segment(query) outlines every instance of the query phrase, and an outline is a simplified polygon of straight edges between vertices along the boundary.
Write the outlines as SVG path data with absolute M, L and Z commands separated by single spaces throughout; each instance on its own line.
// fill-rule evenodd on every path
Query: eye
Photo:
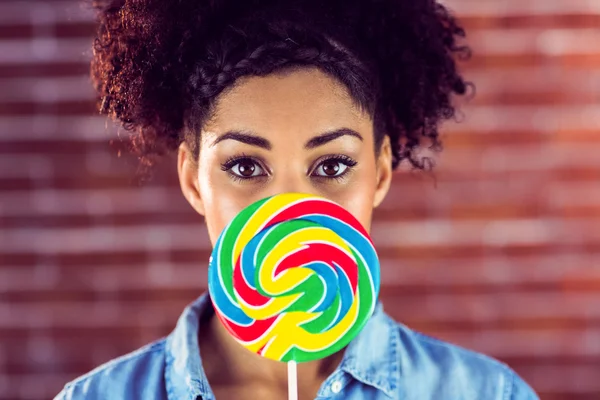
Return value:
M 337 178 L 343 176 L 350 169 L 358 163 L 348 156 L 342 155 L 335 155 L 337 156 L 330 157 L 322 161 L 317 167 L 314 174 L 319 177 L 332 178 Z
M 229 176 L 236 181 L 247 181 L 266 176 L 265 169 L 261 166 L 260 162 L 252 157 L 243 155 L 239 156 L 234 156 L 230 158 L 221 165 L 221 169 L 228 172 Z M 345 175 L 358 163 L 350 157 L 343 155 L 335 155 L 326 158 L 320 162 L 311 175 L 318 178 L 340 180 L 345 178 Z
M 229 171 L 230 175 L 235 178 L 242 179 L 249 179 L 261 176 L 265 176 L 264 170 L 257 161 L 250 157 L 246 156 L 239 157 L 233 157 L 229 159 L 220 166 L 223 171 Z

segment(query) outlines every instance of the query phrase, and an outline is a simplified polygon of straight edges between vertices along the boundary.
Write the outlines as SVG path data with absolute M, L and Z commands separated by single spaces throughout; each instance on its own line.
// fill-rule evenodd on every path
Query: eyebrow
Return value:
M 209 146 L 211 147 L 225 140 L 235 140 L 250 145 L 262 148 L 268 150 L 272 150 L 272 144 L 266 139 L 250 131 L 229 131 L 219 137 Z M 309 150 L 321 146 L 342 136 L 353 136 L 363 141 L 363 137 L 357 132 L 349 128 L 341 128 L 325 132 L 312 138 L 304 145 L 304 149 Z

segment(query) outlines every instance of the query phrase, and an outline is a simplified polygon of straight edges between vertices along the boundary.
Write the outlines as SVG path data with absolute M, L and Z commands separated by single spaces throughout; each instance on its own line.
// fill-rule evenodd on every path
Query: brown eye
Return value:
M 333 176 L 337 174 L 340 169 L 339 162 L 337 161 L 328 160 L 322 164 L 322 169 L 324 173 L 328 176 Z
M 315 170 L 314 175 L 321 177 L 332 178 L 336 178 L 343 175 L 354 164 L 350 165 L 347 161 L 336 158 L 330 158 L 320 163 L 318 167 Z
M 258 162 L 251 158 L 247 157 L 237 157 L 227 161 L 226 163 L 222 164 L 221 169 L 224 171 L 228 171 L 231 176 L 242 179 L 247 179 L 254 178 L 265 175 L 264 171 Z
M 338 179 L 346 176 L 346 173 L 350 172 L 357 163 L 358 162 L 348 156 L 342 154 L 330 156 L 321 161 L 315 169 L 312 175 L 322 178 L 327 178 Z
M 244 160 L 237 164 L 237 168 L 241 176 L 248 177 L 252 176 L 256 168 L 254 163 L 248 160 Z

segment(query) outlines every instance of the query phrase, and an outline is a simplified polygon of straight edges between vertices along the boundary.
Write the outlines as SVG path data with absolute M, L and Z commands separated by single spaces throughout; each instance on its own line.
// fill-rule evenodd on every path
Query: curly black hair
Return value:
M 157 157 L 177 148 L 185 139 L 197 160 L 200 129 L 211 115 L 217 96 L 243 76 L 261 76 L 276 72 L 308 66 L 318 68 L 344 84 L 355 102 L 373 118 L 376 155 L 386 133 L 391 138 L 394 170 L 405 158 L 417 169 L 427 169 L 430 160 L 418 157 L 418 148 L 426 143 L 435 151 L 442 150 L 438 129 L 439 121 L 454 117 L 453 94 L 464 95 L 469 85 L 459 73 L 456 60 L 470 58 L 470 47 L 458 44 L 466 33 L 447 8 L 432 0 L 93 0 L 99 22 L 91 66 L 91 77 L 98 96 L 99 111 L 119 121 L 125 129 L 132 132 L 132 145 L 143 164 L 151 165 Z

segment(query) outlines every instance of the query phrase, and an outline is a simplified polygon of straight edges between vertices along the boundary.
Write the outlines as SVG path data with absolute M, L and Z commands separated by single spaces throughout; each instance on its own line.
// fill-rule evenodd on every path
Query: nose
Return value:
M 311 183 L 311 177 L 307 176 L 306 172 L 302 172 L 288 167 L 286 170 L 277 175 L 270 185 L 269 192 L 269 196 L 284 193 L 302 193 L 316 195 L 320 195 Z

